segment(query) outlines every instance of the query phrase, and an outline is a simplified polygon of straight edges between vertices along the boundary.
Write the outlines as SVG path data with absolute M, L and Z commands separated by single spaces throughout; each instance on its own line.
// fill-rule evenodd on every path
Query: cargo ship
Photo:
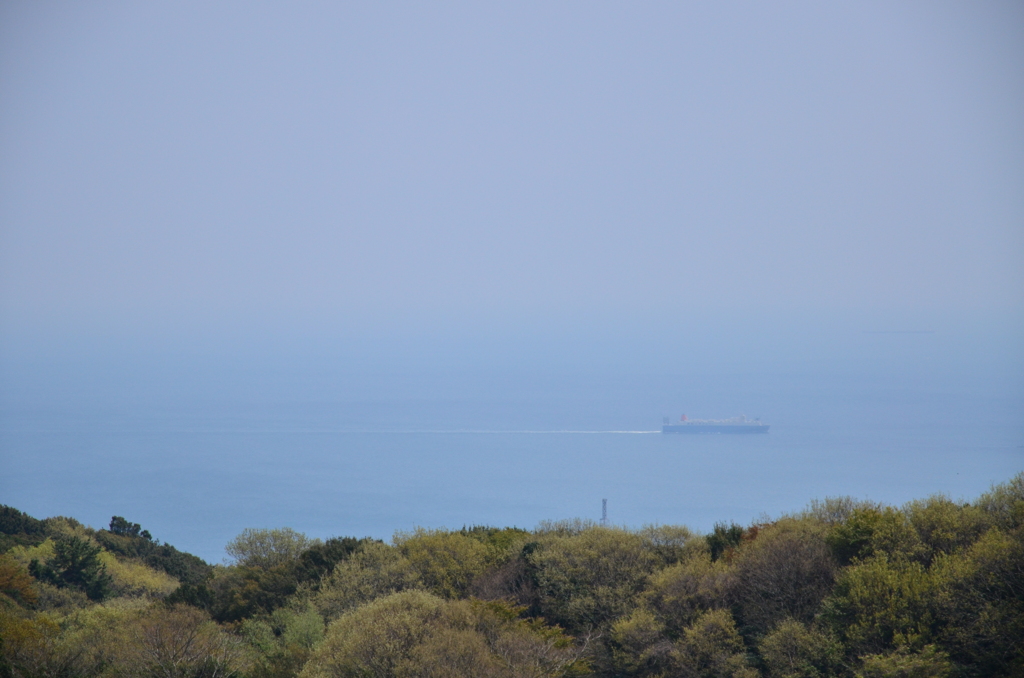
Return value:
M 689 419 L 684 413 L 678 422 L 671 423 L 666 416 L 662 429 L 663 433 L 716 434 L 744 434 L 767 433 L 770 427 L 766 424 L 762 424 L 759 419 L 748 420 L 742 415 L 727 419 Z

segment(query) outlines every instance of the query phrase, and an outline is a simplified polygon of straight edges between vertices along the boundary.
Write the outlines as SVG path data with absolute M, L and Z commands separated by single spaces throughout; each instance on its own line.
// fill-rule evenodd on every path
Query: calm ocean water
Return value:
M 272 378 L 255 385 L 238 381 L 193 388 L 64 389 L 5 401 L 0 422 L 0 501 L 40 517 L 67 514 L 100 528 L 116 513 L 141 524 L 160 539 L 219 563 L 225 543 L 244 528 L 288 526 L 315 536 L 354 535 L 387 538 L 396 530 L 471 524 L 534 526 L 541 520 L 577 517 L 600 519 L 601 499 L 608 498 L 609 520 L 615 524 L 676 523 L 707 531 L 718 520 L 748 521 L 800 509 L 812 499 L 841 494 L 897 503 L 939 492 L 968 499 L 1024 469 L 1024 418 L 1020 385 L 1011 379 L 995 383 L 972 374 L 917 376 L 879 369 L 876 373 L 684 376 L 649 375 L 529 376 L 518 375 L 356 376 L 275 387 Z M 766 436 L 674 436 L 657 433 L 663 417 L 684 413 L 692 417 L 760 416 L 773 427 Z

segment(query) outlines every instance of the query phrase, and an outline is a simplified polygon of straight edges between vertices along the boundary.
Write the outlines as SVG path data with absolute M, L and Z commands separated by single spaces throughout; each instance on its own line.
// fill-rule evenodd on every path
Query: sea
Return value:
M 534 527 L 543 521 L 578 518 L 600 521 L 605 499 L 609 524 L 636 528 L 649 524 L 676 524 L 707 532 L 717 523 L 766 521 L 804 509 L 815 498 L 849 496 L 897 505 L 938 493 L 966 501 L 1024 470 L 1024 384 L 1017 367 L 1005 369 L 987 358 L 936 368 L 936 352 L 926 361 L 905 359 L 925 337 L 860 337 L 869 346 L 895 341 L 903 346 L 813 363 L 700 364 L 686 359 L 669 368 L 575 365 L 569 369 L 516 367 L 360 369 L 305 358 L 271 366 L 255 361 L 225 364 L 181 357 L 120 368 L 96 359 L 83 366 L 7 363 L 0 407 L 0 501 L 37 517 L 66 515 L 100 529 L 116 514 L 139 523 L 156 538 L 217 564 L 225 559 L 224 545 L 245 528 L 289 527 L 313 537 L 351 536 L 389 539 L 398 531 L 480 525 Z M 772 427 L 767 435 L 672 435 L 659 432 L 663 419 L 684 415 L 693 418 L 757 417 Z

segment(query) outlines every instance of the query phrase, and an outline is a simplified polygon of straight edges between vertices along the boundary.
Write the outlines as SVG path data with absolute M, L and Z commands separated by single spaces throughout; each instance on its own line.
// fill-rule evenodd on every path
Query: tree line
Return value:
M 209 678 L 446 677 L 827 678 L 964 678 L 1024 676 L 1024 472 L 968 503 L 938 495 L 896 507 L 846 497 L 814 501 L 802 512 L 748 525 L 718 524 L 706 535 L 681 526 L 610 527 L 583 520 L 544 522 L 532 530 L 481 526 L 397 533 L 390 542 L 350 536 L 319 540 L 288 529 L 246 529 L 225 547 L 231 564 L 216 566 L 158 541 L 138 524 L 115 515 L 106 529 L 96 530 L 65 516 L 38 520 L 12 507 L 0 506 L 0 677 L 152 676 Z

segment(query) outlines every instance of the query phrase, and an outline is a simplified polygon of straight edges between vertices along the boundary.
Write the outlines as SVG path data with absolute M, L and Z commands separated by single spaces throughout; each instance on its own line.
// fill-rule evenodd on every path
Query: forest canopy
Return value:
M 627 529 L 578 520 L 546 522 L 532 530 L 479 526 L 397 533 L 390 543 L 351 536 L 318 540 L 291 529 L 246 529 L 227 545 L 228 565 L 213 565 L 158 540 L 137 523 L 115 515 L 106 529 L 94 529 L 68 517 L 36 519 L 12 507 L 0 506 L 0 678 L 40 676 L 170 676 L 272 678 L 479 676 L 507 677 L 768 678 L 964 678 L 1024 676 L 1024 473 L 969 502 L 938 495 L 896 507 L 844 497 L 814 501 L 802 512 L 744 525 L 720 523 L 706 535 L 676 524 Z

